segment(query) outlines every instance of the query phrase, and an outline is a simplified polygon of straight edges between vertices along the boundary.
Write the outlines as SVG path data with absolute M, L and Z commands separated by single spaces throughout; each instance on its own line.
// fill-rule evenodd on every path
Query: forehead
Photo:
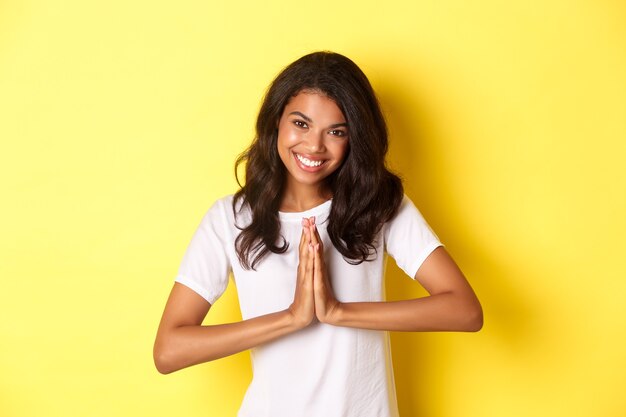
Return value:
M 345 118 L 342 112 L 336 102 L 325 94 L 316 91 L 304 90 L 291 97 L 287 103 L 283 112 L 284 117 L 295 111 L 300 112 L 314 120 L 318 119 L 322 120 L 332 119 L 332 123 L 345 122 Z

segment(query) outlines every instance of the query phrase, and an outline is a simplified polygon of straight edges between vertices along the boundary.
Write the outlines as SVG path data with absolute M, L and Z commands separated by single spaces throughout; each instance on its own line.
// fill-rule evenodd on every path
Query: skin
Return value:
M 202 322 L 212 305 L 188 287 L 176 282 L 171 291 L 158 329 L 153 351 L 154 361 L 159 372 L 166 374 L 186 367 L 224 357 L 274 340 L 307 327 L 315 320 L 331 325 L 380 330 L 399 331 L 479 331 L 483 323 L 482 308 L 473 290 L 456 264 L 443 247 L 438 247 L 428 256 L 414 277 L 429 292 L 429 296 L 401 301 L 340 303 L 335 297 L 330 282 L 323 254 L 323 245 L 313 218 L 303 218 L 296 286 L 293 303 L 285 310 L 233 323 L 203 326 Z M 333 196 L 324 186 L 323 180 L 341 165 L 349 147 L 349 132 L 343 115 L 335 102 L 323 95 L 312 91 L 303 91 L 294 97 L 286 106 L 279 122 L 278 151 L 288 173 L 280 211 L 300 212 L 316 206 Z M 312 169 L 303 168 L 296 159 L 295 154 L 306 156 L 310 160 L 323 161 L 321 167 Z
M 278 153 L 288 173 L 281 203 L 281 211 L 300 212 L 316 206 L 331 198 L 332 194 L 322 186 L 324 179 L 338 169 L 344 159 L 349 147 L 349 133 L 343 113 L 332 99 L 310 90 L 305 90 L 294 97 L 287 103 L 278 124 L 278 136 L 277 143 Z M 319 167 L 305 168 L 295 155 L 304 157 L 311 161 L 322 163 Z

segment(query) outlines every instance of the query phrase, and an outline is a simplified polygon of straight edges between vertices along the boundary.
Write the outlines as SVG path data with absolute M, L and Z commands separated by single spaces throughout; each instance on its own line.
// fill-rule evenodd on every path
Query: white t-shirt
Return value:
M 316 223 L 324 245 L 324 254 L 333 291 L 339 302 L 384 301 L 384 271 L 386 260 L 385 252 L 392 256 L 400 267 L 413 279 L 420 265 L 434 249 L 443 245 L 406 194 L 396 217 L 385 224 L 376 241 L 378 255 L 375 260 L 354 266 L 346 262 L 330 241 L 326 228 L 332 199 L 304 212 L 296 213 L 279 212 L 281 234 L 290 245 L 284 254 L 270 254 L 259 263 L 256 271 L 244 270 L 239 263 L 233 242 L 240 231 L 236 226 L 232 208 L 233 195 L 229 195 L 216 201 L 203 217 L 185 253 L 175 280 L 193 290 L 213 305 L 227 287 L 230 272 L 232 271 L 238 294 L 242 317 L 246 319 L 286 309 L 293 302 L 298 264 L 298 251 L 303 217 L 316 216 Z M 238 414 L 239 417 L 398 417 L 388 332 L 335 326 L 314 321 L 309 327 L 276 340 L 251 349 L 253 376 Z M 249 224 L 250 215 L 247 209 L 236 218 L 240 227 Z

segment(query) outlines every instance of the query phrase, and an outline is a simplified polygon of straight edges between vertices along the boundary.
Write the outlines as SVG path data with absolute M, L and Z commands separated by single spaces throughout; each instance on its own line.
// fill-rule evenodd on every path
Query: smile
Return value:
M 296 153 L 294 153 L 295 157 L 304 165 L 308 167 L 315 168 L 320 166 L 326 161 L 324 160 L 312 160 L 302 156 Z

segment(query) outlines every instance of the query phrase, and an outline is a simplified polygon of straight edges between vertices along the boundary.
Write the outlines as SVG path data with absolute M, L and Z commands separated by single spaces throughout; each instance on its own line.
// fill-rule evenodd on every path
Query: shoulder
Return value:
M 235 194 L 228 194 L 216 199 L 210 207 L 209 210 L 219 210 L 228 209 L 231 213 L 233 210 L 233 205 L 235 202 L 236 206 L 234 208 L 237 213 L 246 210 L 242 210 L 244 202 L 244 198 L 240 198 L 237 200 L 235 200 Z M 245 207 L 247 209 L 247 203 Z
M 411 199 L 409 198 L 407 194 L 403 194 L 403 196 L 399 209 L 399 211 L 406 208 L 411 206 L 415 207 L 415 205 Z
M 242 224 L 246 224 L 250 221 L 251 215 L 247 203 L 244 207 L 243 197 L 235 201 L 235 194 L 229 194 L 217 199 L 209 208 L 204 216 L 206 221 L 223 223 L 229 226 L 239 228 Z
M 413 200 L 404 194 L 402 201 L 396 213 L 389 221 L 385 223 L 383 228 L 386 238 L 391 234 L 405 234 L 412 230 L 415 231 L 419 231 L 423 234 L 427 230 L 432 232 L 432 230 L 421 212 L 414 203 Z
M 203 219 L 203 223 L 223 222 L 227 222 L 233 215 L 232 203 L 234 195 L 230 194 L 219 198 L 214 201 L 208 208 L 205 212 Z
M 232 207 L 232 203 L 234 198 L 234 194 L 229 194 L 221 197 L 215 200 L 212 206 Z
M 206 215 L 215 215 L 218 213 L 222 212 L 227 208 L 232 207 L 232 203 L 234 195 L 230 194 L 230 195 L 223 196 L 213 201 L 210 205 L 206 211 Z
M 408 214 L 418 210 L 412 200 L 404 193 L 400 204 L 397 209 L 395 213 L 390 220 L 385 223 L 387 224 L 392 223 L 396 221 L 402 220 Z

